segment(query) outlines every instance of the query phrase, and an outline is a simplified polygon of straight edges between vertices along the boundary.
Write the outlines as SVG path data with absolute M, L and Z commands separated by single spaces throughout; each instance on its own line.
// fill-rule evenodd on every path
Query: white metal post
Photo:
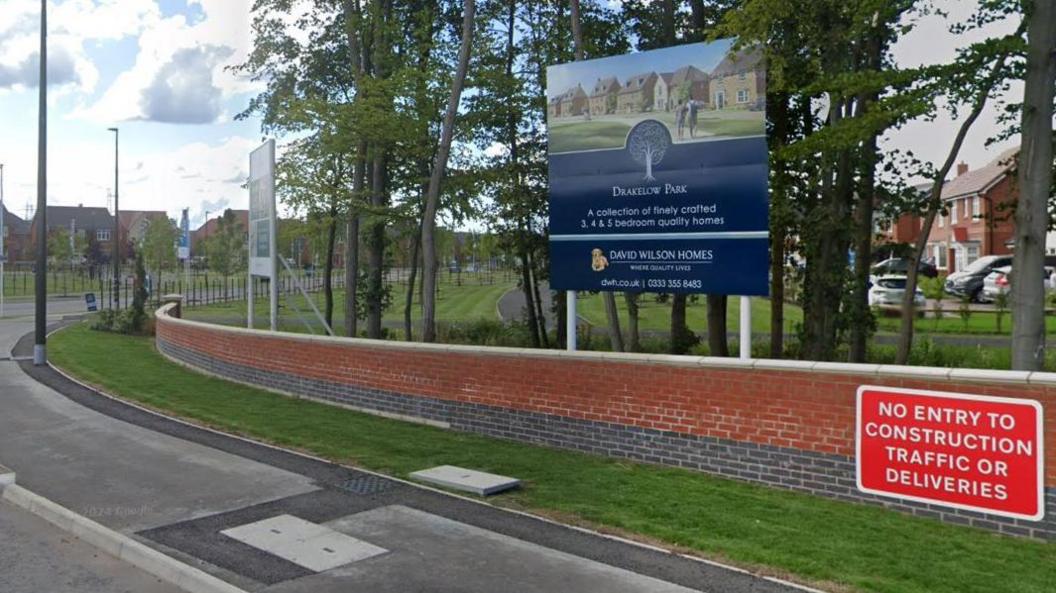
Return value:
M 573 352 L 577 350 L 577 295 L 575 290 L 570 290 L 566 292 L 566 300 L 567 316 L 566 323 L 566 343 L 568 351 Z
M 751 358 L 751 331 L 752 327 L 751 312 L 751 298 L 748 296 L 740 296 L 740 359 L 746 360 Z
M 0 319 L 4 316 L 5 295 L 4 297 L 5 283 L 5 230 L 4 182 L 3 172 L 4 170 L 4 164 L 0 163 Z
M 247 322 L 248 328 L 253 329 L 254 327 L 254 301 L 253 297 L 254 287 L 252 272 L 248 274 L 247 291 L 246 293 L 247 297 Z

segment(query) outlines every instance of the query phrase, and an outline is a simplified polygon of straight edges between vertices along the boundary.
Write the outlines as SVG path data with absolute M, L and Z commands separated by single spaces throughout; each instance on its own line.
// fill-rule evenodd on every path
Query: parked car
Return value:
M 905 275 L 887 275 L 876 278 L 868 292 L 868 302 L 869 306 L 886 307 L 894 307 L 901 306 L 906 287 L 907 279 Z M 926 303 L 925 297 L 919 286 L 915 289 L 914 300 L 914 306 L 923 307 Z
M 959 298 L 967 298 L 973 301 L 978 301 L 981 295 L 985 277 L 991 273 L 994 269 L 1012 265 L 1013 255 L 1004 255 L 996 256 L 992 255 L 982 257 L 969 264 L 964 270 L 952 273 L 947 277 L 944 287 L 946 293 Z
M 890 258 L 876 264 L 872 267 L 872 275 L 879 277 L 887 275 L 907 275 L 910 261 L 908 258 Z M 918 263 L 918 274 L 926 277 L 933 278 L 937 277 L 938 271 L 934 264 L 923 260 Z
M 994 269 L 984 278 L 982 290 L 979 297 L 980 302 L 993 303 L 999 294 L 1010 294 L 1012 277 L 1011 266 L 1002 266 L 1004 267 Z M 1045 266 L 1044 285 L 1046 292 L 1056 289 L 1056 266 L 1050 266 Z

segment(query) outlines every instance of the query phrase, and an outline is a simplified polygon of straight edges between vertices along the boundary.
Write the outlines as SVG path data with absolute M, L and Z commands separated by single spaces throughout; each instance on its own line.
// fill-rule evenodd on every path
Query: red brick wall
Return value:
M 248 331 L 158 317 L 158 340 L 233 364 L 337 383 L 452 401 L 489 405 L 574 418 L 804 450 L 853 457 L 856 389 L 865 384 L 1037 399 L 1046 408 L 1045 439 L 1056 444 L 1056 376 L 1026 373 L 908 369 L 889 367 L 755 361 L 749 367 L 729 359 L 514 350 L 332 339 Z M 1046 485 L 1056 487 L 1056 458 L 1050 450 L 1046 460 Z

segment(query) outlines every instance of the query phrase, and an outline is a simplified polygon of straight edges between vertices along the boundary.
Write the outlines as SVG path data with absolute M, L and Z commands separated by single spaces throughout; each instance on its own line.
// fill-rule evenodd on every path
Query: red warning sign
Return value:
M 1039 402 L 1030 400 L 868 386 L 861 386 L 857 395 L 857 451 L 856 460 L 858 488 L 863 492 L 1030 520 L 1040 520 L 1044 517 L 1043 414 Z

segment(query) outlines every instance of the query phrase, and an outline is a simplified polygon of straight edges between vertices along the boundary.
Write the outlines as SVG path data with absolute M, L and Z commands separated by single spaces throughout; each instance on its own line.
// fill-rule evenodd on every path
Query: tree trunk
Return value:
M 620 324 L 617 306 L 614 292 L 603 292 L 603 297 L 606 315 L 608 321 L 610 342 L 611 347 L 614 352 L 624 352 L 624 344 Z
M 475 5 L 475 0 L 465 0 L 464 5 L 463 26 L 458 65 L 454 78 L 451 92 L 441 131 L 441 137 L 432 173 L 430 179 L 422 225 L 422 238 L 426 264 L 423 274 L 423 342 L 432 342 L 436 341 L 436 329 L 435 325 L 437 277 L 435 268 L 430 264 L 436 261 L 435 227 L 437 211 L 439 207 L 440 187 L 446 169 L 453 137 L 455 123 L 472 46 Z
M 707 295 L 707 309 L 708 343 L 711 356 L 729 357 L 727 318 L 728 297 L 724 295 Z
M 535 293 L 532 287 L 532 275 L 530 269 L 530 261 L 527 250 L 523 248 L 520 256 L 521 262 L 521 286 L 525 299 L 525 313 L 527 316 L 527 321 L 530 331 L 530 335 L 533 348 L 541 348 L 541 339 L 539 335 L 539 324 L 536 316 Z
M 549 348 L 549 339 L 546 320 L 543 310 L 538 277 L 535 264 L 535 259 L 532 257 L 532 264 L 529 269 L 532 276 L 533 293 L 536 310 L 536 316 L 539 326 L 540 341 L 543 348 Z
M 631 352 L 641 352 L 639 324 L 639 303 L 640 293 L 629 292 L 625 292 L 624 296 L 628 312 L 628 335 L 627 350 Z
M 362 192 L 365 182 L 366 163 L 365 159 L 366 147 L 365 143 L 360 143 L 357 149 L 357 157 L 353 175 L 353 194 L 349 211 L 349 218 L 346 224 L 345 267 L 345 332 L 348 337 L 356 337 L 358 333 L 358 280 L 360 264 L 359 255 L 360 218 L 355 203 L 361 200 Z
M 867 345 L 874 324 L 868 302 L 868 288 L 871 269 L 875 196 L 875 165 L 877 161 L 877 137 L 873 136 L 863 147 L 862 160 L 863 164 L 856 208 L 855 231 L 855 261 L 849 323 L 850 327 L 849 362 L 856 363 L 866 363 Z
M 1028 41 L 1023 108 L 1021 122 L 1021 147 L 1018 159 L 1018 184 L 1020 192 L 1015 215 L 1015 245 L 1013 267 L 1015 274 L 1011 294 L 1013 321 L 1012 344 L 1012 369 L 1017 370 L 1043 371 L 1045 361 L 1044 270 L 1046 232 L 1049 220 L 1048 205 L 1052 192 L 1053 170 L 1053 100 L 1056 87 L 1056 0 L 1035 0 L 1028 15 L 1027 35 Z
M 672 294 L 670 338 L 669 351 L 672 354 L 686 354 L 692 346 L 696 343 L 697 339 L 693 333 L 688 327 L 686 319 L 688 298 L 686 294 Z
M 367 294 L 367 332 L 369 339 L 382 339 L 382 321 L 384 305 L 384 262 L 386 238 L 386 221 L 380 214 L 387 201 L 386 196 L 386 156 L 377 154 L 372 161 L 371 188 L 371 204 L 374 211 L 369 234 Z
M 323 286 L 325 302 L 324 313 L 324 318 L 328 326 L 333 327 L 333 316 L 334 304 L 332 280 L 338 221 L 336 209 L 332 208 L 329 214 L 329 220 L 327 226 L 327 256 L 324 265 L 324 273 Z M 277 281 L 276 278 L 271 281 Z
M 983 110 L 989 94 L 1001 78 L 1007 55 L 997 60 L 976 95 L 972 110 L 961 125 L 943 165 L 936 174 L 930 193 L 927 210 L 908 265 L 906 284 L 901 309 L 900 329 L 897 347 L 895 364 L 907 365 L 912 348 L 915 316 L 915 306 L 914 299 L 918 278 L 918 263 L 922 258 L 936 215 L 942 207 L 941 193 L 947 176 L 957 158 L 968 132 Z
M 674 0 L 663 0 L 662 21 L 662 35 L 669 45 L 676 43 L 675 16 Z
M 412 241 L 412 252 L 410 264 L 410 270 L 404 310 L 404 328 L 406 341 L 413 341 L 413 326 L 412 322 L 413 300 L 415 285 L 417 278 L 418 266 L 418 262 L 420 258 L 421 236 L 421 227 L 420 224 Z
M 574 61 L 580 61 L 584 59 L 583 40 L 580 13 L 580 4 L 579 0 L 571 0 L 571 15 L 574 50 Z

